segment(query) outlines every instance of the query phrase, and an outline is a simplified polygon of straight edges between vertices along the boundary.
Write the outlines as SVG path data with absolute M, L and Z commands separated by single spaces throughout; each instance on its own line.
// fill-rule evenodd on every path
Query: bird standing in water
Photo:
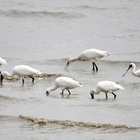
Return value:
M 69 96 L 71 93 L 69 89 L 73 89 L 77 87 L 82 87 L 81 83 L 69 77 L 58 77 L 55 81 L 55 82 L 54 86 L 50 87 L 47 89 L 46 93 L 47 97 L 49 93 L 57 89 L 57 88 L 61 88 L 62 89 L 62 93 L 61 93 L 63 97 L 64 91 L 65 90 L 67 90 L 69 92 Z
M 140 70 L 136 70 L 136 65 L 134 63 L 130 63 L 129 67 L 128 68 L 124 74 L 122 76 L 124 77 L 130 68 L 132 68 L 132 74 L 137 77 L 140 77 Z
M 108 93 L 110 93 L 114 95 L 114 98 L 116 98 L 116 94 L 114 94 L 114 90 L 115 91 L 122 89 L 123 90 L 124 89 L 121 85 L 114 83 L 116 82 L 108 81 L 101 81 L 97 83 L 96 88 L 91 90 L 90 93 L 92 99 L 94 99 L 94 94 L 99 94 L 100 92 L 104 92 L 106 96 L 106 100 L 108 97 Z
M 12 71 L 11 73 L 6 72 L 8 71 L 3 71 L 2 73 L 3 77 L 11 77 L 15 75 L 20 76 L 18 77 L 22 77 L 22 82 L 24 85 L 24 77 L 29 77 L 33 80 L 31 81 L 34 82 L 34 78 L 33 75 L 36 75 L 34 74 L 39 75 L 42 73 L 38 70 L 33 68 L 26 65 L 17 65 L 19 66 L 15 66 Z
M 71 63 L 75 61 L 79 61 L 77 60 L 82 61 L 90 61 L 88 60 L 92 61 L 92 63 L 93 69 L 92 69 L 94 73 L 94 71 L 98 72 L 98 67 L 95 62 L 95 61 L 100 59 L 106 56 L 109 56 L 110 54 L 111 53 L 107 51 L 103 51 L 96 49 L 89 49 L 84 51 L 78 56 L 76 57 L 69 58 L 66 65 L 64 69 L 68 69 L 70 63 Z

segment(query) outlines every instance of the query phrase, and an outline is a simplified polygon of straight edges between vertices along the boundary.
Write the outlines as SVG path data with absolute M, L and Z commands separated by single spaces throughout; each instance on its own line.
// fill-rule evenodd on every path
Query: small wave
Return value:
M 70 127 L 74 127 L 74 126 L 78 127 L 87 128 L 99 128 L 107 130 L 108 129 L 117 129 L 118 132 L 118 129 L 121 130 L 123 129 L 132 130 L 138 129 L 138 127 L 129 126 L 125 125 L 121 125 L 107 124 L 96 123 L 86 122 L 78 122 L 67 120 L 52 120 L 40 118 L 31 117 L 27 116 L 20 115 L 19 117 L 26 120 L 30 121 L 36 124 L 42 125 L 46 125 L 51 123 L 52 124 L 56 124 L 65 126 Z
M 87 9 L 100 10 L 108 10 L 108 8 L 102 7 L 97 7 L 86 5 L 82 5 L 78 7 L 81 9 Z
M 119 64 L 125 65 L 123 64 L 127 65 L 128 64 L 129 65 L 131 63 L 135 63 L 137 66 L 137 64 L 140 65 L 140 62 L 138 61 L 131 61 L 117 60 L 101 60 L 99 61 L 98 62 L 98 63 L 102 63 L 111 64 L 117 65 L 117 64 L 121 65 Z M 125 53 L 120 53 L 122 54 L 114 54 L 117 55 L 123 55 Z
M 77 8 L 84 9 L 98 10 L 130 10 L 126 7 L 121 7 L 123 8 L 119 7 L 99 7 L 87 5 L 82 5 Z
M 0 99 L 7 100 L 11 100 L 9 101 L 14 100 L 16 99 L 8 96 L 0 95 Z
M 61 74 L 57 74 L 51 73 L 53 74 L 49 73 L 51 74 L 47 73 L 43 73 L 38 75 L 33 75 L 33 77 L 44 78 L 52 77 L 56 77 L 61 76 Z M 12 77 L 6 77 L 5 79 L 9 81 L 15 81 L 20 79 L 20 77 L 16 75 Z M 24 78 L 26 78 L 25 76 Z
M 84 15 L 77 13 L 71 13 L 61 12 L 57 12 L 41 11 L 28 11 L 14 10 L 10 10 L 6 11 L 0 10 L 0 15 L 4 16 L 4 17 L 23 18 L 28 18 L 33 17 L 40 18 L 45 17 L 58 18 L 67 19 L 80 18 L 84 16 Z
M 9 120 L 9 121 L 13 120 L 17 120 L 19 118 L 15 116 L 3 115 L 1 113 L 0 117 L 0 121 L 5 121 Z

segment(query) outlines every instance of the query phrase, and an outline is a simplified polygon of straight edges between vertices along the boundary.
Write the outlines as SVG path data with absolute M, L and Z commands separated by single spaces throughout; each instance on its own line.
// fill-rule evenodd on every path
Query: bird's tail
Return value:
M 111 53 L 107 51 L 105 51 L 104 56 L 109 56 Z
M 43 73 L 39 71 L 38 70 L 36 74 L 39 75 L 41 75 Z
M 79 82 L 78 81 L 78 86 L 81 87 L 83 87 L 81 83 Z
M 124 87 L 120 85 L 118 85 L 118 88 L 122 90 L 124 90 Z

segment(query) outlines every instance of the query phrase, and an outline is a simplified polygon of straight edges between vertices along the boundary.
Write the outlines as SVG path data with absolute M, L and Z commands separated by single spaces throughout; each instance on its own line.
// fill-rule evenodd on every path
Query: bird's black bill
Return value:
M 122 76 L 124 77 L 128 71 L 132 66 L 131 64 L 126 71 Z
M 65 67 L 64 68 L 64 69 L 68 69 L 69 65 L 69 61 L 68 61 Z
M 50 95 L 49 94 L 48 90 L 47 92 L 46 90 L 46 96 Z
M 90 93 L 91 97 L 91 99 L 94 99 L 94 94 Z

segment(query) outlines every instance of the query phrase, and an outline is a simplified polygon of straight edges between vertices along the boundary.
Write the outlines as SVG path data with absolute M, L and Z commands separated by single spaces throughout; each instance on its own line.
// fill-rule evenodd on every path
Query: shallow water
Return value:
M 106 139 L 139 139 L 140 128 L 140 117 L 139 113 L 140 105 L 140 93 L 139 78 L 133 76 L 130 71 L 123 78 L 122 76 L 128 67 L 130 62 L 134 62 L 140 69 L 140 64 L 139 60 L 140 56 L 140 29 L 139 31 L 140 23 L 139 8 L 140 2 L 136 0 L 116 1 L 105 0 L 105 1 L 100 0 L 74 1 L 62 0 L 58 2 L 57 0 L 49 1 L 43 1 L 45 0 L 31 2 L 27 0 L 23 2 L 21 1 L 10 0 L 8 1 L 1 1 L 0 12 L 0 44 L 1 52 L 0 56 L 6 60 L 9 65 L 1 66 L 1 70 L 11 71 L 15 65 L 26 64 L 38 69 L 44 73 L 69 76 L 81 82 L 84 87 L 71 90 L 71 95 L 69 96 L 66 90 L 63 99 L 60 94 L 61 90 L 57 89 L 48 96 L 45 95 L 46 89 L 52 85 L 57 76 L 39 77 L 35 77 L 35 82 L 33 85 L 30 78 L 26 78 L 23 87 L 20 80 L 12 81 L 4 80 L 4 85 L 0 89 L 0 108 L 1 112 L 0 117 L 0 139 L 12 140 L 33 139 Z M 19 118 L 20 115 L 42 118 L 51 120 L 55 119 L 60 120 L 69 120 L 71 121 L 118 125 L 124 125 L 138 128 L 134 130 L 127 130 L 123 129 L 119 130 L 98 128 L 91 128 L 74 126 L 74 127 L 60 125 L 55 123 L 53 124 L 41 125 Z M 92 62 L 75 62 L 70 65 L 68 70 L 63 70 L 68 58 L 80 54 L 84 49 L 95 48 L 110 51 L 111 55 L 97 62 L 99 69 L 99 73 L 92 73 Z M 116 91 L 117 98 L 114 100 L 112 94 L 109 94 L 109 99 L 105 100 L 105 94 L 101 93 L 92 100 L 89 93 L 91 89 L 95 87 L 96 83 L 102 80 L 109 80 L 114 81 L 124 86 L 125 90 Z

